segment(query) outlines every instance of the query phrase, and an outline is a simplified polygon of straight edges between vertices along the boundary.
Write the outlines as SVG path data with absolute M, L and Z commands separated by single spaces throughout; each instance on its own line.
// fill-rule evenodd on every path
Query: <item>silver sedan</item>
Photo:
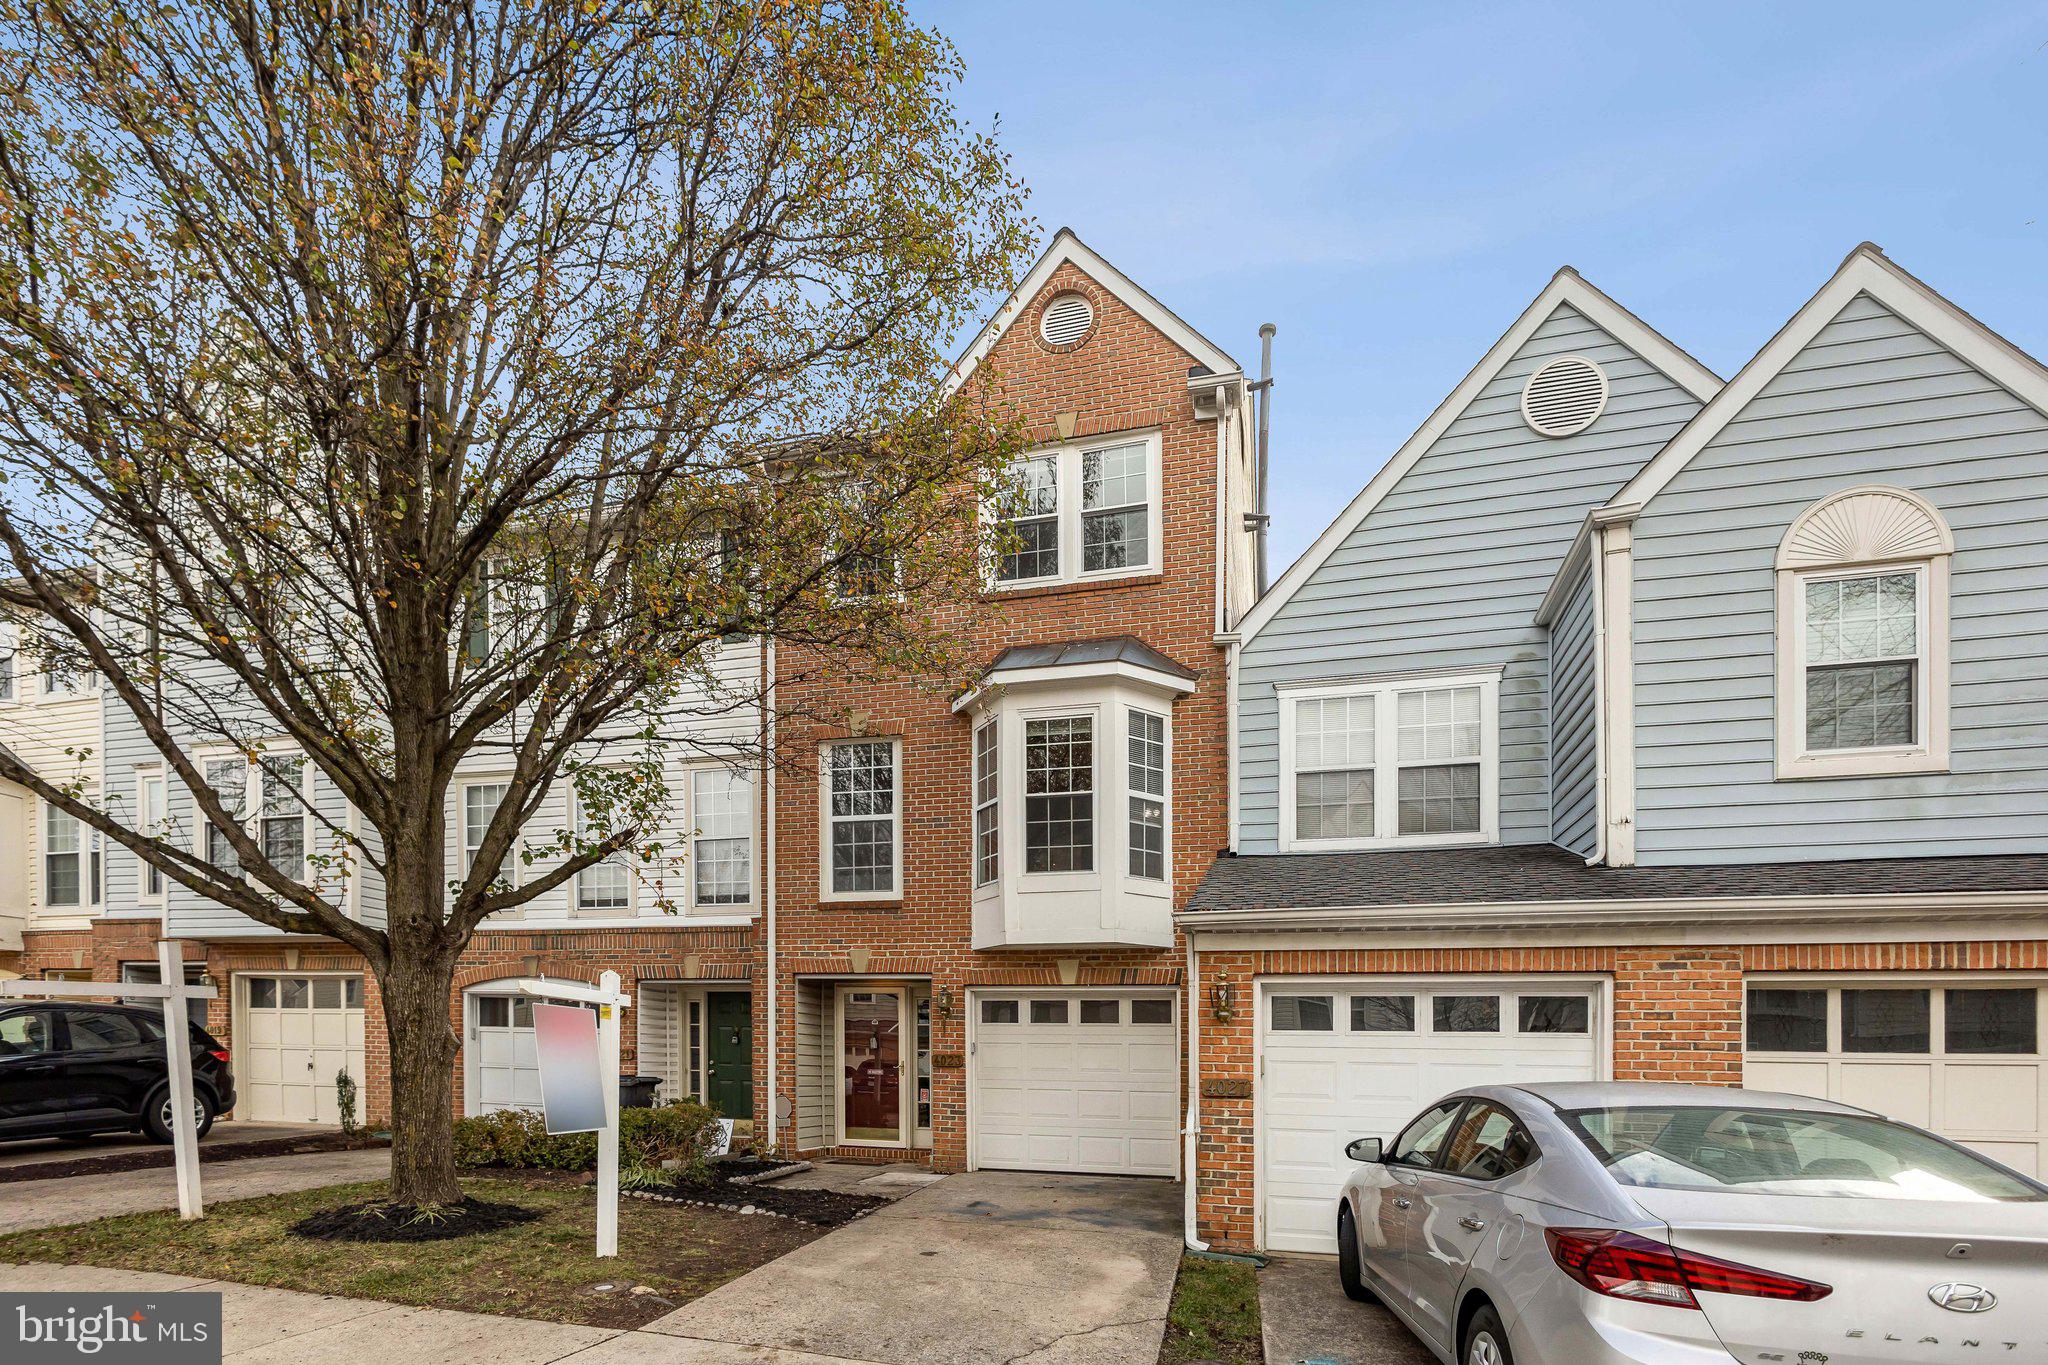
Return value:
M 1346 1150 L 1357 1163 L 1336 1207 L 1340 1279 L 1348 1295 L 1382 1300 L 1443 1361 L 1470 1365 L 1905 1365 L 1909 1362 L 2048 1361 L 2048 1187 L 1937 1136 L 1848 1106 L 1788 1095 L 1685 1085 L 1560 1083 L 1472 1088 L 1432 1105 L 1389 1143 L 1362 1137 Z

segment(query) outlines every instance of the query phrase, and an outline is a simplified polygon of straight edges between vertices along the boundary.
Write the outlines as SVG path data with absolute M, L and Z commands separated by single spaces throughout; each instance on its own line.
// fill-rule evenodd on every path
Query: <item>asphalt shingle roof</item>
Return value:
M 2048 890 L 2048 855 L 2030 854 L 1671 867 L 1587 867 L 1582 857 L 1551 845 L 1517 845 L 1464 849 L 1430 849 L 1340 853 L 1224 856 L 1213 863 L 1187 906 L 1190 912 L 1208 911 L 1713 897 L 1772 897 Z

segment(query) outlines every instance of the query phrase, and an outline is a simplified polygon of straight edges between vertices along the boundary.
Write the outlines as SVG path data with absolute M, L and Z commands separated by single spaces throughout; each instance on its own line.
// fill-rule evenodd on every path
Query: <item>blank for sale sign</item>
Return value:
M 558 1134 L 599 1131 L 603 1126 L 603 1096 L 596 1013 L 587 1007 L 536 1002 L 532 1007 L 545 1124 L 548 1134 Z

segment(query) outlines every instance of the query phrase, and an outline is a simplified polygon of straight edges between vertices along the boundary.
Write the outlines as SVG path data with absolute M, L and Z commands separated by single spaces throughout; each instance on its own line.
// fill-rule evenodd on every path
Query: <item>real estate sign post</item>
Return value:
M 160 940 L 158 984 L 67 981 L 20 980 L 0 982 L 0 999 L 110 998 L 161 1000 L 164 1013 L 164 1034 L 169 1076 L 170 1118 L 181 1219 L 190 1220 L 203 1217 L 191 1060 L 192 1038 L 186 1001 L 215 999 L 214 987 L 186 985 L 181 953 L 176 941 Z
M 546 1126 L 549 1133 L 595 1131 L 598 1135 L 598 1190 L 596 1255 L 601 1258 L 618 1255 L 618 1179 L 620 1012 L 631 1003 L 617 971 L 605 970 L 596 987 L 567 982 L 527 981 L 520 986 L 524 994 L 539 1001 L 568 1002 L 564 1004 L 536 1003 L 533 1008 L 539 1074 Z M 588 1006 L 596 1006 L 594 1025 Z

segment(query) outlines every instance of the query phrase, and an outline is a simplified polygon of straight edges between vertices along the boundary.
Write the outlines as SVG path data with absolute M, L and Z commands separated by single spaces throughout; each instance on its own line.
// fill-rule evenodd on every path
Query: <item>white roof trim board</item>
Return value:
M 954 363 L 941 392 L 948 397 L 962 385 L 1062 265 L 1070 262 L 1201 364 L 1220 375 L 1237 373 L 1240 367 L 1229 355 L 1200 334 L 1077 237 L 1071 229 L 1063 227 L 1056 233 L 1050 245 Z
M 1238 628 L 1242 640 L 1248 643 L 1281 609 L 1476 398 L 1559 306 L 1570 305 L 1705 404 L 1721 391 L 1722 380 L 1568 267 L 1561 269 L 1508 330 L 1321 535 L 1256 604 Z
M 1773 378 L 1858 296 L 1868 294 L 2034 408 L 2048 415 L 2048 369 L 1890 260 L 1877 245 L 1865 242 L 1850 253 L 1836 273 L 1735 376 L 1609 501 L 1610 506 L 1647 503 L 1742 411 Z

